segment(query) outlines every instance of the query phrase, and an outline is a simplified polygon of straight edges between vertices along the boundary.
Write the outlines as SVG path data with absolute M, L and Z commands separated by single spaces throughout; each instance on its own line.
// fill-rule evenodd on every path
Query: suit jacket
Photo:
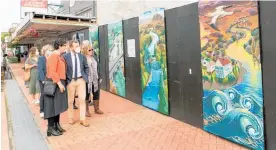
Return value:
M 38 59 L 38 80 L 41 81 L 45 81 L 46 77 L 46 57 L 44 56 L 40 56 Z
M 66 62 L 66 80 L 68 84 L 72 81 L 73 71 L 73 65 L 71 55 L 71 53 L 66 53 L 65 55 L 64 53 L 64 58 Z M 89 70 L 86 57 L 82 54 L 78 53 L 77 54 L 79 58 L 81 73 L 83 79 L 87 82 L 88 82 L 88 76 Z

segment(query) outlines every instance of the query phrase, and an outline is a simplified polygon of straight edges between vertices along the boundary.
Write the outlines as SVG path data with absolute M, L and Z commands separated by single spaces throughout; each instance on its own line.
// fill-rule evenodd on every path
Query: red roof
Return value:
M 228 64 L 232 62 L 227 58 L 218 58 L 222 65 L 223 66 L 227 65 Z

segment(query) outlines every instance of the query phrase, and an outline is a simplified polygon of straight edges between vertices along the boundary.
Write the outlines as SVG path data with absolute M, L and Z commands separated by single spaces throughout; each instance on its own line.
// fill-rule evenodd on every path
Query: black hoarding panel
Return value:
M 141 75 L 140 64 L 139 37 L 139 24 L 138 26 L 139 18 L 137 17 L 129 19 L 123 21 L 124 44 L 125 63 L 125 67 L 126 87 L 126 98 L 135 103 L 140 104 L 141 104 L 141 97 L 142 93 L 141 88 Z M 135 41 L 135 50 L 136 56 L 134 57 L 129 57 L 128 54 L 127 40 L 131 40 L 129 39 L 134 39 Z
M 101 85 L 101 89 L 106 90 L 108 89 L 107 84 L 107 74 L 108 76 L 107 72 L 108 68 L 107 67 L 108 62 L 107 61 L 108 54 L 107 53 L 107 26 L 105 25 L 101 26 L 99 26 L 99 41 L 100 57 L 100 72 L 102 81 Z
M 260 15 L 261 45 L 263 76 L 263 83 L 264 105 L 264 123 L 265 127 L 266 141 L 265 140 L 267 150 L 276 150 L 276 141 L 275 143 L 276 135 L 276 108 L 275 110 L 276 103 L 275 99 L 276 83 L 275 76 L 276 78 L 276 71 L 275 67 L 276 61 L 275 39 L 276 31 L 275 29 L 276 25 L 276 3 L 272 1 L 261 1 L 259 7 L 260 5 Z
M 169 88 L 170 112 L 170 116 L 183 121 L 194 126 L 202 128 L 203 119 L 202 118 L 202 90 L 201 75 L 200 42 L 200 36 L 198 16 L 198 3 L 194 3 L 165 11 L 166 20 L 167 42 L 167 47 L 169 78 Z

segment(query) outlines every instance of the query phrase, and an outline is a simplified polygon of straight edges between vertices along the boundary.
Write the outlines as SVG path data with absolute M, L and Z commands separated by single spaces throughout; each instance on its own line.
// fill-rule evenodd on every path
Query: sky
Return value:
M 22 0 L 0 0 L 0 20 L 1 18 L 0 25 L 0 32 L 6 32 L 11 27 L 12 23 L 20 23 L 20 1 Z M 60 3 L 60 0 L 48 0 L 48 3 Z

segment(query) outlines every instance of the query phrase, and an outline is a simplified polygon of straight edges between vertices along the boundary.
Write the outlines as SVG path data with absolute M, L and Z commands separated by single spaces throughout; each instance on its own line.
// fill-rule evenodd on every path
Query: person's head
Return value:
M 75 40 L 72 40 L 69 42 L 70 50 L 76 53 L 79 53 L 80 51 L 80 49 L 79 42 Z
M 43 46 L 42 51 L 41 49 L 42 56 L 49 57 L 52 52 L 54 49 L 51 45 L 48 44 L 48 45 Z
M 36 57 L 37 55 L 38 49 L 36 47 L 32 47 L 29 52 L 29 57 Z
M 54 48 L 55 50 L 59 50 L 60 53 L 64 53 L 66 49 L 66 41 L 64 39 L 60 38 L 54 41 Z
M 87 45 L 83 46 L 82 47 L 82 51 L 81 49 L 82 54 L 83 54 L 87 56 L 93 56 L 94 52 L 93 47 L 90 45 L 85 46 Z
M 82 43 L 83 46 L 89 46 L 90 44 L 91 43 L 87 40 L 84 40 Z

